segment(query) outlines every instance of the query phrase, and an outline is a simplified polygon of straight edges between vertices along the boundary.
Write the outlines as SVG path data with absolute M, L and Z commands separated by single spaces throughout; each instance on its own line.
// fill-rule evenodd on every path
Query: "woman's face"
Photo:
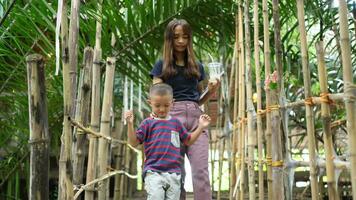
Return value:
M 188 34 L 185 34 L 182 26 L 180 25 L 179 25 L 175 27 L 174 32 L 174 43 L 173 45 L 174 51 L 178 53 L 185 52 L 186 49 L 189 41 L 189 37 Z

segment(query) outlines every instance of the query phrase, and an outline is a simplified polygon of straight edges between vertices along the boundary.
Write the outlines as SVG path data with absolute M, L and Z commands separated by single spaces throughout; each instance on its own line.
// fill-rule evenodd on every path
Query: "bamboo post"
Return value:
M 324 145 L 326 161 L 326 172 L 327 176 L 328 194 L 329 198 L 337 200 L 339 199 L 335 177 L 335 169 L 333 161 L 334 154 L 333 142 L 332 138 L 331 125 L 331 120 L 330 107 L 328 103 L 329 99 L 328 98 L 327 73 L 325 68 L 324 51 L 324 46 L 323 41 L 319 41 L 316 45 L 317 56 L 318 60 L 318 68 L 319 80 L 320 84 L 321 96 L 325 97 L 325 101 L 321 104 L 321 117 L 323 122 L 324 140 Z
M 251 57 L 251 48 L 250 29 L 249 2 L 249 0 L 246 0 L 244 10 L 245 8 L 245 29 L 246 63 L 246 70 L 247 74 L 246 79 L 247 84 L 246 85 L 247 107 L 247 126 L 248 148 L 248 171 L 249 193 L 249 199 L 254 200 L 256 199 L 255 188 L 255 174 L 254 163 L 255 159 L 254 157 L 255 141 L 255 137 L 253 127 L 253 116 L 255 109 L 253 104 L 252 95 L 253 95 L 252 88 L 252 80 Z
M 101 65 L 102 57 L 101 42 L 102 20 L 102 0 L 99 0 L 97 5 L 98 7 L 98 16 L 99 14 L 98 20 L 96 24 L 96 36 L 94 52 L 93 58 L 92 81 L 91 109 L 91 118 L 90 125 L 91 129 L 98 132 L 99 131 L 100 115 L 100 89 Z M 98 156 L 98 138 L 91 136 L 89 136 L 88 164 L 87 169 L 86 183 L 93 181 L 96 177 L 97 170 L 96 169 L 96 163 Z M 91 185 L 88 190 L 85 191 L 85 200 L 94 200 L 94 185 Z
M 29 139 L 30 147 L 30 175 L 29 198 L 31 200 L 47 200 L 49 197 L 49 144 L 48 118 L 47 103 L 46 98 L 45 75 L 44 65 L 42 56 L 37 54 L 26 56 L 27 68 L 28 94 L 29 108 L 30 135 Z
M 236 49 L 235 52 L 236 52 L 235 57 L 236 60 L 233 62 L 232 69 L 231 71 L 235 70 L 234 88 L 234 92 L 233 115 L 233 122 L 234 126 L 232 136 L 232 142 L 231 167 L 231 171 L 230 190 L 229 199 L 232 200 L 233 198 L 234 186 L 235 188 L 237 176 L 236 172 L 237 162 L 237 151 L 238 141 L 237 128 L 235 128 L 235 127 L 238 122 L 237 114 L 238 104 L 238 86 L 239 78 L 238 80 L 239 71 L 239 67 L 238 69 L 239 61 L 238 63 L 239 57 L 237 56 L 238 42 L 239 37 L 238 34 L 238 29 L 239 31 L 238 22 L 238 15 L 236 12 L 235 17 L 235 45 L 234 49 Z
M 80 73 L 78 97 L 76 113 L 75 119 L 84 126 L 87 127 L 89 123 L 90 106 L 91 88 L 92 68 L 93 60 L 93 49 L 89 47 L 84 49 L 84 54 L 83 67 Z M 73 152 L 73 181 L 74 185 L 82 184 L 83 180 L 84 164 L 85 157 L 87 150 L 87 140 L 85 135 L 81 134 L 78 135 L 77 133 L 82 131 L 74 128 Z
M 70 79 L 72 86 L 72 103 L 73 107 L 72 110 L 71 115 L 75 116 L 75 111 L 77 108 L 75 107 L 76 103 L 75 104 L 77 93 L 77 76 L 78 54 L 78 44 L 79 22 L 79 14 L 80 0 L 71 0 L 71 7 L 70 18 L 69 31 L 68 44 L 69 50 L 68 48 L 69 56 L 70 75 Z
M 349 138 L 349 147 L 356 147 L 356 105 L 355 101 L 356 97 L 356 86 L 353 81 L 353 75 L 351 59 L 351 52 L 348 23 L 348 17 L 347 19 L 348 12 L 347 5 L 345 0 L 340 0 L 339 14 L 340 18 L 340 41 L 342 57 L 343 76 L 344 82 L 344 88 L 345 102 L 347 122 L 347 130 Z M 356 197 L 356 148 L 350 148 L 351 175 L 352 191 L 352 195 L 355 200 Z
M 273 192 L 272 187 L 273 189 L 272 168 L 271 164 L 272 156 L 272 146 L 271 142 L 272 138 L 271 121 L 271 113 L 267 111 L 266 116 L 266 140 L 267 144 L 266 147 L 267 169 L 267 174 L 268 196 L 268 200 L 273 200 Z M 263 23 L 264 31 L 264 52 L 265 74 L 265 78 L 267 79 L 271 72 L 270 61 L 270 56 L 269 31 L 269 22 L 267 0 L 262 0 Z M 268 108 L 271 104 L 270 91 L 267 87 L 266 90 L 266 108 Z
M 274 199 L 278 199 L 282 200 L 285 198 L 284 191 L 284 181 L 283 164 L 284 160 L 282 151 L 283 149 L 282 141 L 281 124 L 281 119 L 279 110 L 272 109 L 271 113 L 272 117 L 272 139 L 273 143 L 272 148 L 272 171 L 274 183 Z M 272 105 L 280 105 L 281 99 L 284 95 L 283 80 L 282 52 L 282 48 L 280 32 L 280 27 L 279 0 L 273 0 L 272 3 L 273 14 L 274 30 L 275 53 L 276 63 L 275 71 L 277 72 L 277 88 L 271 92 L 271 101 Z
M 121 152 L 124 145 L 120 144 L 118 144 L 113 151 L 114 153 L 115 165 L 115 169 L 117 170 L 121 170 L 122 156 Z M 112 136 L 120 140 L 122 139 L 123 131 L 123 125 L 122 120 L 123 119 L 119 118 L 115 120 L 115 128 Z M 115 200 L 119 200 L 120 192 L 120 177 L 123 175 L 117 175 L 119 176 L 115 176 L 114 196 L 114 198 Z
M 110 111 L 112 107 L 113 87 L 114 82 L 115 64 L 115 58 L 109 57 L 106 62 L 105 82 L 104 87 L 103 104 L 101 116 L 100 133 L 106 136 L 110 136 Z M 109 153 L 108 148 L 109 145 L 107 140 L 103 138 L 99 138 L 98 152 L 98 156 L 99 168 L 98 172 L 99 176 L 103 176 L 108 173 L 108 166 L 110 158 L 108 158 Z M 98 198 L 101 200 L 106 200 L 109 187 L 108 180 L 103 180 L 100 185 L 98 193 Z
M 63 5 L 62 11 L 63 15 L 61 23 L 61 31 L 62 53 L 63 82 L 64 113 L 63 114 L 63 132 L 61 138 L 61 147 L 59 163 L 59 172 L 58 195 L 58 200 L 73 200 L 73 188 L 72 177 L 73 173 L 71 161 L 72 139 L 72 128 L 70 123 L 68 119 L 70 119 L 73 108 L 73 95 L 72 91 L 73 87 L 72 83 L 70 79 L 69 53 L 68 40 L 68 22 L 66 16 L 67 10 L 66 5 L 66 1 L 64 0 Z
M 258 153 L 258 187 L 259 185 L 258 194 L 259 199 L 264 199 L 264 183 L 263 160 L 263 135 L 262 118 L 261 114 L 262 106 L 262 101 L 261 78 L 261 74 L 260 64 L 259 45 L 259 29 L 258 10 L 258 6 L 259 0 L 254 0 L 254 58 L 255 62 L 256 80 L 257 102 L 257 131 Z
M 315 146 L 316 144 L 314 134 L 315 136 L 314 125 L 313 106 L 306 100 L 311 97 L 311 88 L 310 73 L 308 57 L 307 35 L 306 34 L 304 16 L 305 16 L 304 11 L 304 0 L 297 0 L 298 21 L 299 25 L 300 37 L 301 44 L 302 62 L 303 72 L 304 90 L 306 102 L 306 116 L 308 145 L 310 164 L 310 175 L 312 199 L 314 200 L 318 199 L 318 182 L 317 178 L 316 159 L 316 150 Z
M 222 171 L 224 160 L 225 143 L 225 139 L 223 138 L 222 137 L 219 141 L 219 163 L 218 176 L 219 178 L 218 185 L 217 200 L 221 200 L 221 195 L 222 179 Z
M 245 63 L 244 58 L 244 54 L 243 21 L 242 3 L 240 0 L 238 3 L 238 8 L 239 40 L 239 46 L 238 50 L 239 60 L 239 102 L 238 116 L 238 120 L 237 124 L 239 129 L 238 133 L 239 135 L 238 140 L 239 144 L 238 148 L 237 165 L 237 173 L 239 182 L 239 186 L 237 192 L 236 198 L 241 200 L 244 198 L 245 174 L 245 117 L 245 69 L 244 65 Z

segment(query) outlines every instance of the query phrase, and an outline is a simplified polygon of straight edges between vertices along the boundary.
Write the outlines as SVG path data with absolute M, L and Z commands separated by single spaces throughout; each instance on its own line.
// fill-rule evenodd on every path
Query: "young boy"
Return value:
M 173 102 L 173 94 L 171 86 L 163 83 L 159 83 L 152 86 L 150 90 L 148 102 L 152 109 L 152 117 L 146 118 L 135 132 L 133 125 L 134 118 L 132 110 L 125 113 L 125 118 L 128 124 L 128 143 L 133 146 L 143 143 L 145 156 L 143 173 L 145 186 L 148 196 L 147 200 L 177 200 L 180 198 L 181 186 L 181 163 L 183 158 L 180 153 L 180 142 L 188 146 L 194 143 L 203 131 L 210 123 L 210 117 L 204 114 L 200 116 L 199 124 L 195 131 L 189 134 L 179 120 L 168 115 Z

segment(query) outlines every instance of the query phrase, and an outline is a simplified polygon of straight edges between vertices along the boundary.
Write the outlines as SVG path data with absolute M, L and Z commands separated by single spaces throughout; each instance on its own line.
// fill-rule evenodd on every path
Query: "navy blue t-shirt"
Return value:
M 185 76 L 184 71 L 185 67 L 183 66 L 174 65 L 175 69 L 177 70 L 177 74 L 171 77 L 167 80 L 163 80 L 163 82 L 170 85 L 173 89 L 173 98 L 177 101 L 191 101 L 198 102 L 200 97 L 200 93 L 198 90 L 198 83 L 203 80 L 205 79 L 205 74 L 203 66 L 201 63 L 197 63 L 199 68 L 200 73 L 200 77 L 201 78 L 197 79 L 194 77 L 190 78 Z M 164 61 L 160 60 L 155 63 L 155 64 L 153 68 L 150 73 L 151 77 L 158 77 L 161 75 L 163 66 L 163 62 Z

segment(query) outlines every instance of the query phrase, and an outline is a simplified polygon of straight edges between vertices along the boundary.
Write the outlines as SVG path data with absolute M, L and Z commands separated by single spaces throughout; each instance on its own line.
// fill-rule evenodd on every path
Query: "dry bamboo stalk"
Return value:
M 236 63 L 231 68 L 235 70 L 234 89 L 234 94 L 233 115 L 233 125 L 237 124 L 238 120 L 237 116 L 238 102 L 238 83 L 239 79 L 238 78 L 239 72 L 238 63 L 239 57 L 237 56 L 238 42 L 239 37 L 238 34 L 239 27 L 238 26 L 238 16 L 236 12 L 235 17 L 235 46 L 234 48 L 236 53 L 234 58 L 237 59 L 232 63 Z M 231 166 L 231 173 L 230 188 L 229 199 L 232 200 L 233 198 L 233 191 L 236 184 L 237 175 L 236 170 L 237 165 L 236 164 L 237 149 L 238 143 L 238 137 L 236 129 L 234 127 L 232 135 L 232 146 L 231 163 L 230 168 Z
M 92 70 L 93 58 L 93 49 L 89 47 L 84 49 L 84 54 L 83 67 L 80 73 L 78 97 L 76 109 L 76 114 L 75 119 L 84 126 L 87 126 L 89 122 L 90 105 L 91 87 Z M 73 166 L 73 184 L 76 185 L 82 184 L 83 179 L 84 165 L 85 156 L 87 151 L 87 140 L 85 135 L 77 135 L 77 128 L 74 128 L 73 141 L 73 161 L 74 159 Z
M 63 125 L 63 132 L 61 138 L 61 149 L 59 163 L 59 173 L 58 200 L 72 200 L 73 198 L 72 167 L 71 163 L 72 129 L 67 117 L 70 117 L 73 110 L 73 93 L 71 92 L 73 87 L 72 83 L 70 79 L 71 75 L 70 74 L 68 42 L 68 23 L 66 15 L 67 12 L 66 1 L 64 0 L 63 5 L 62 11 L 63 15 L 61 23 L 62 60 L 63 76 L 63 94 L 64 102 Z
M 270 73 L 271 75 L 270 59 L 270 55 L 269 32 L 269 22 L 268 11 L 267 0 L 262 0 L 263 23 L 264 31 L 264 52 L 265 74 L 265 78 L 267 79 L 269 75 Z M 272 159 L 272 146 L 271 142 L 272 138 L 271 121 L 271 115 L 268 111 L 266 114 L 266 143 L 267 141 L 266 150 L 266 155 L 268 159 Z M 268 196 L 268 200 L 273 200 L 273 189 L 272 168 L 271 164 L 267 163 L 267 174 Z M 266 90 L 266 105 L 267 109 L 271 104 L 270 91 L 267 87 Z
M 351 42 L 349 37 L 348 18 L 347 19 L 348 12 L 347 5 L 345 0 L 340 0 L 339 14 L 340 26 L 340 41 L 342 57 L 343 76 L 344 82 L 344 88 L 345 102 L 347 122 L 347 130 L 349 138 L 349 147 L 356 147 L 356 100 L 355 102 L 356 94 L 356 86 L 353 81 L 353 73 L 351 59 L 351 48 L 350 44 Z M 356 197 L 356 148 L 350 148 L 351 175 L 352 191 L 352 195 L 355 200 Z
M 77 76 L 78 54 L 78 44 L 79 22 L 79 14 L 80 0 L 71 0 L 71 7 L 70 18 L 69 31 L 68 44 L 69 50 L 68 48 L 69 56 L 70 75 L 70 79 L 72 86 L 72 103 L 73 107 L 72 110 L 71 115 L 75 116 L 76 105 L 75 100 L 76 102 L 77 90 Z
M 106 136 L 110 136 L 110 111 L 112 107 L 113 86 L 114 82 L 115 64 L 116 60 L 112 57 L 108 57 L 106 63 L 106 68 L 105 77 L 103 105 L 102 110 L 101 117 L 100 130 L 101 134 Z M 99 138 L 98 155 L 99 168 L 98 172 L 99 176 L 104 176 L 108 171 L 108 166 L 110 158 L 108 158 L 109 153 L 108 150 L 108 141 L 103 138 Z M 101 186 L 98 192 L 98 198 L 101 200 L 107 199 L 107 193 L 109 188 L 108 181 L 104 180 L 101 184 Z
M 219 140 L 219 167 L 218 176 L 219 178 L 218 187 L 217 200 L 221 200 L 221 194 L 222 178 L 222 172 L 224 156 L 225 146 L 225 139 L 221 139 L 223 140 Z
M 98 132 L 99 131 L 100 105 L 100 79 L 101 75 L 100 71 L 100 65 L 102 58 L 101 42 L 102 20 L 102 0 L 98 0 L 97 9 L 98 19 L 96 25 L 96 36 L 94 52 L 93 61 L 93 67 L 92 76 L 93 74 L 92 83 L 91 110 L 91 120 L 90 125 L 91 129 Z M 89 141 L 88 160 L 87 172 L 86 183 L 87 183 L 95 179 L 97 171 L 95 163 L 97 159 L 98 155 L 98 139 L 94 137 L 89 137 Z M 94 200 L 94 186 L 90 186 L 93 188 L 85 191 L 85 200 Z
M 316 165 L 316 144 L 315 140 L 314 121 L 312 106 L 307 104 L 305 109 L 306 111 L 306 117 L 308 140 L 308 145 L 310 164 L 310 175 L 312 199 L 314 200 L 318 199 L 318 185 Z M 304 87 L 305 99 L 311 98 L 311 88 L 310 73 L 307 48 L 308 48 L 307 43 L 307 36 L 305 28 L 304 11 L 304 0 L 297 0 L 298 21 L 299 25 L 300 36 L 301 46 L 302 59 L 303 75 Z
M 26 57 L 27 67 L 28 94 L 30 138 L 29 136 L 30 149 L 30 175 L 29 198 L 31 200 L 47 200 L 49 197 L 49 142 L 48 119 L 47 103 L 46 98 L 45 75 L 44 65 L 42 56 L 37 54 L 33 54 Z
M 120 140 L 123 134 L 123 120 L 122 122 L 121 118 L 116 118 L 115 121 L 115 126 L 113 132 L 113 137 L 115 137 L 115 139 Z M 120 153 L 121 147 L 124 145 L 116 145 L 114 149 L 113 149 L 115 165 L 115 169 L 121 169 L 121 161 L 122 159 Z M 119 199 L 120 189 L 120 178 L 119 176 L 115 176 L 114 195 L 114 199 L 118 200 Z
M 281 29 L 280 24 L 279 4 L 279 0 L 273 0 L 272 3 L 273 14 L 274 32 L 275 56 L 276 61 L 275 65 L 276 65 L 275 69 L 278 75 L 277 84 L 277 90 L 271 91 L 271 101 L 272 105 L 278 105 L 282 102 L 281 98 L 283 98 L 284 94 L 284 85 L 282 85 L 283 81 L 282 50 L 281 38 L 280 33 Z M 273 143 L 272 148 L 272 163 L 276 162 L 280 163 L 284 160 L 282 151 L 283 149 L 282 140 L 281 125 L 281 121 L 280 112 L 277 110 L 273 110 L 271 114 L 272 116 L 272 139 Z M 281 200 L 285 199 L 285 193 L 284 189 L 285 185 L 284 180 L 283 165 L 276 165 L 272 164 L 272 176 L 275 183 L 273 184 L 274 192 L 273 198 Z M 284 174 L 287 176 L 289 174 Z
M 329 198 L 337 200 L 340 198 L 337 191 L 337 186 L 335 178 L 335 168 L 333 162 L 333 152 L 334 152 L 332 136 L 331 127 L 331 121 L 330 106 L 324 102 L 321 106 L 321 117 L 323 122 L 324 138 L 324 145 L 326 161 L 326 169 L 328 189 L 328 194 Z M 326 94 L 328 93 L 327 78 L 327 73 L 325 68 L 324 47 L 323 41 L 321 41 L 316 44 L 316 48 L 318 61 L 318 70 L 320 86 L 321 93 Z
M 286 163 L 285 164 L 285 168 L 294 168 L 303 167 L 307 167 L 309 166 L 309 162 L 307 161 L 298 161 L 292 160 Z M 335 168 L 341 170 L 350 170 L 351 168 L 351 166 L 349 162 L 347 162 L 333 159 L 334 166 Z M 326 161 L 322 159 L 318 159 L 316 163 L 316 166 L 320 168 L 326 168 Z
M 243 18 L 242 3 L 240 0 L 238 3 L 238 8 L 239 40 L 239 46 L 238 50 L 239 60 L 239 98 L 238 121 L 238 128 L 239 126 L 238 137 L 239 142 L 238 151 L 238 158 L 237 173 L 240 181 L 237 185 L 239 186 L 237 192 L 236 199 L 244 199 L 245 166 L 245 162 L 240 162 L 245 160 L 245 103 L 245 80 L 244 53 L 243 22 Z
M 252 86 L 251 51 L 250 26 L 249 5 L 249 0 L 246 0 L 244 10 L 245 8 L 245 35 L 246 57 L 246 73 L 247 71 L 246 78 L 247 82 L 246 86 L 247 106 L 247 126 L 248 148 L 248 173 L 249 195 L 249 199 L 254 200 L 256 199 L 255 188 L 255 176 L 254 161 L 255 137 L 253 127 L 253 114 L 255 110 L 253 103 L 252 96 L 253 95 Z
M 260 64 L 259 45 L 259 31 L 258 10 L 258 6 L 259 0 L 254 0 L 254 54 L 255 62 L 256 80 L 257 102 L 257 109 L 258 111 L 262 110 L 262 97 L 261 78 L 260 74 L 261 74 Z M 259 113 L 257 116 L 257 130 L 258 152 L 259 168 L 258 173 L 258 183 L 259 187 L 258 192 L 259 199 L 264 199 L 264 182 L 263 161 L 262 163 L 263 157 L 263 139 L 262 117 Z

